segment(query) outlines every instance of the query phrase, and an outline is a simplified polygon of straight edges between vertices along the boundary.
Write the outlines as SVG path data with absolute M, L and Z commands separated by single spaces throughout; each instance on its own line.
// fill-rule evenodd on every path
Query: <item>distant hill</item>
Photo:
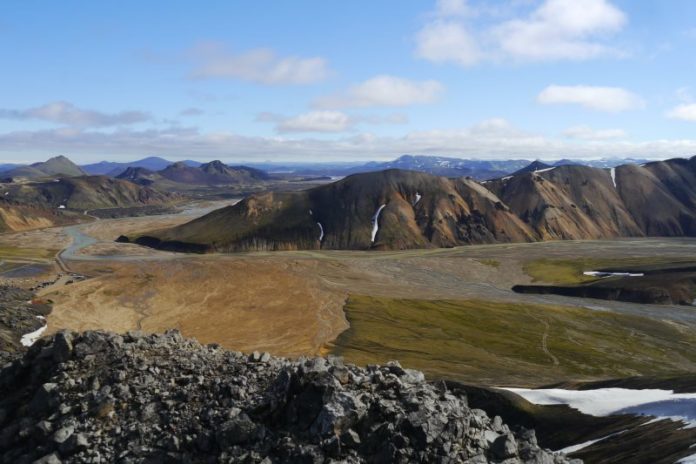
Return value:
M 24 165 L 13 163 L 3 163 L 1 164 L 0 165 L 0 173 L 5 172 L 22 166 Z
M 503 160 L 505 161 L 463 159 L 435 156 L 415 155 L 404 155 L 394 160 L 387 162 L 373 162 L 348 170 L 349 173 L 369 172 L 390 169 L 400 169 L 411 170 L 449 177 L 459 177 L 468 176 L 478 179 L 484 179 L 507 174 L 523 167 L 530 162 L 526 160 Z
M 130 167 L 116 177 L 130 181 L 138 184 L 170 189 L 174 188 L 178 185 L 183 186 L 202 186 L 243 185 L 256 184 L 269 179 L 268 174 L 260 170 L 244 166 L 228 166 L 217 160 L 194 167 L 182 162 L 174 163 L 159 171 L 155 171 L 140 167 Z
M 81 166 L 83 170 L 89 174 L 96 175 L 107 175 L 115 177 L 122 173 L 128 168 L 144 168 L 153 171 L 161 170 L 174 163 L 160 157 L 153 156 L 130 162 L 114 162 L 104 161 L 97 163 L 89 164 Z M 200 162 L 189 160 L 181 161 L 190 167 L 200 166 Z
M 65 156 L 56 156 L 44 162 L 34 163 L 30 165 L 17 167 L 3 173 L 3 177 L 20 177 L 34 179 L 52 176 L 81 176 L 86 174 L 82 169 Z
M 665 236 L 696 236 L 696 157 L 606 169 L 575 165 L 543 168 L 480 183 L 464 178 L 450 179 L 412 171 L 392 170 L 352 175 L 340 181 L 302 192 L 273 193 L 251 196 L 236 205 L 218 210 L 181 226 L 133 238 L 139 243 L 161 248 L 189 251 L 283 250 L 324 248 L 333 249 L 396 249 L 442 247 L 471 244 L 567 239 L 602 239 L 620 237 Z
M 553 168 L 554 165 L 547 164 L 541 161 L 537 160 L 518 170 L 511 175 L 516 175 L 523 174 L 529 172 L 535 172 L 542 171 Z
M 178 199 L 175 195 L 164 193 L 126 181 L 102 176 L 82 176 L 78 177 L 66 177 L 52 181 L 41 182 L 0 184 L 0 231 L 22 230 L 62 224 L 71 221 L 69 217 L 71 210 L 80 215 L 86 210 L 106 208 L 125 208 L 152 205 L 166 205 Z

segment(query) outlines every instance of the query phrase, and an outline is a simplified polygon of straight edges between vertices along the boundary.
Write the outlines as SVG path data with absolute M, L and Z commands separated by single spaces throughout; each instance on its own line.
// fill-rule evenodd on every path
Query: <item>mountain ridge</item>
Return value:
M 198 251 L 231 251 L 317 249 L 397 249 L 447 247 L 470 244 L 518 242 L 563 239 L 596 239 L 651 236 L 696 236 L 696 157 L 649 163 L 643 166 L 629 165 L 606 169 L 575 165 L 552 167 L 479 183 L 467 178 L 450 179 L 412 171 L 391 170 L 351 175 L 339 181 L 301 192 L 261 194 L 248 197 L 241 202 L 177 227 L 132 238 L 137 243 L 158 247 L 186 250 L 187 243 Z

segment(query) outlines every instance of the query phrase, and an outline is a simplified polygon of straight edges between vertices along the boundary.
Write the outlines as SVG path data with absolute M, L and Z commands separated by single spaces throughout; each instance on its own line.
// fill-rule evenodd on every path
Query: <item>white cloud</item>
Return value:
M 574 126 L 567 129 L 563 132 L 563 135 L 569 138 L 580 140 L 595 141 L 618 139 L 623 139 L 627 138 L 627 133 L 621 129 L 601 129 L 597 130 L 585 125 L 581 125 L 577 126 Z
M 572 140 L 550 137 L 521 130 L 502 119 L 492 119 L 467 128 L 451 129 L 439 129 L 411 132 L 395 137 L 382 137 L 367 133 L 358 133 L 333 139 L 295 138 L 280 135 L 272 137 L 248 137 L 229 132 L 202 133 L 194 128 L 172 128 L 160 130 L 119 130 L 108 132 L 65 128 L 58 130 L 22 131 L 0 134 L 0 155 L 9 159 L 20 154 L 25 158 L 43 159 L 55 152 L 67 153 L 78 159 L 115 159 L 119 157 L 140 157 L 154 153 L 173 158 L 221 159 L 238 162 L 258 160 L 314 160 L 318 161 L 391 159 L 404 153 L 445 155 L 488 159 L 535 158 L 539 159 L 620 157 L 668 158 L 696 154 L 696 139 L 680 139 L 633 142 L 625 140 Z
M 351 107 L 372 107 L 376 106 L 389 107 L 402 107 L 417 104 L 426 104 L 435 102 L 440 96 L 444 90 L 443 85 L 434 80 L 416 81 L 385 75 L 379 75 L 352 87 L 343 93 L 319 98 L 314 103 L 314 107 L 329 109 Z
M 527 18 L 510 20 L 499 25 L 493 31 L 502 52 L 515 59 L 524 60 L 556 60 L 561 59 L 582 60 L 610 54 L 615 54 L 619 52 L 598 39 L 619 32 L 627 22 L 626 16 L 623 12 L 606 0 L 547 0 Z
M 352 127 L 354 123 L 349 116 L 344 113 L 337 111 L 332 111 L 323 110 L 319 111 L 313 111 L 292 117 L 279 122 L 276 127 L 277 132 L 342 132 L 347 130 Z
M 638 96 L 622 88 L 618 87 L 586 86 L 587 85 L 567 86 L 552 85 L 545 88 L 537 97 L 537 101 L 542 104 L 577 104 L 590 109 L 607 112 L 618 112 L 643 108 L 645 105 L 644 101 Z
M 667 112 L 667 116 L 672 119 L 677 119 L 687 121 L 692 121 L 696 122 L 696 104 L 691 103 L 689 104 L 683 104 L 679 105 Z
M 264 48 L 250 50 L 243 53 L 236 54 L 228 52 L 221 44 L 213 43 L 204 43 L 197 46 L 190 53 L 197 64 L 190 77 L 197 79 L 220 78 L 228 78 L 239 79 L 269 85 L 292 84 L 299 85 L 315 83 L 326 79 L 330 72 L 327 61 L 320 57 L 279 56 L 272 50 Z
M 126 111 L 115 113 L 107 113 L 79 108 L 68 102 L 62 101 L 56 101 L 40 106 L 22 110 L 12 109 L 0 109 L 0 119 L 39 120 L 77 127 L 105 127 L 132 124 L 149 120 L 151 116 L 147 113 L 139 111 Z
M 481 58 L 481 53 L 475 38 L 467 30 L 464 25 L 454 21 L 438 20 L 428 24 L 418 32 L 416 40 L 417 45 L 416 56 L 436 63 L 452 62 L 465 67 L 476 64 Z
M 408 122 L 408 116 L 398 113 L 383 115 L 348 115 L 340 111 L 330 110 L 316 110 L 290 117 L 270 112 L 263 112 L 256 115 L 255 121 L 260 122 L 274 123 L 276 132 L 280 133 L 301 132 L 345 132 L 354 129 L 356 125 L 361 124 L 379 125 L 386 124 L 404 124 Z
M 449 0 L 438 2 L 432 18 L 416 35 L 416 56 L 437 63 L 449 62 L 464 66 L 470 66 L 485 60 L 494 61 L 504 60 L 521 61 L 583 60 L 604 56 L 622 56 L 624 52 L 607 43 L 607 38 L 621 31 L 627 22 L 627 17 L 622 11 L 607 0 L 546 0 L 526 16 L 497 22 L 483 22 L 477 30 L 466 24 L 466 19 L 474 14 L 464 1 Z

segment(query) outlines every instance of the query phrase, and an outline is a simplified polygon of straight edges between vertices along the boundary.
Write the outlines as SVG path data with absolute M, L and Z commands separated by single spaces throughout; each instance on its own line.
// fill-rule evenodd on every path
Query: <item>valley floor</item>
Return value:
M 688 306 L 649 305 L 548 295 L 515 294 L 510 287 L 538 281 L 552 283 L 584 278 L 582 270 L 631 262 L 650 263 L 693 256 L 696 246 L 694 239 L 651 239 L 530 243 L 384 252 L 328 251 L 279 252 L 226 255 L 180 255 L 113 241 L 120 235 L 176 225 L 224 204 L 220 201 L 193 206 L 176 215 L 98 220 L 88 224 L 0 236 L 0 253 L 39 260 L 46 272 L 23 280 L 26 285 L 51 279 L 50 273 L 63 272 L 50 261 L 60 247 L 59 262 L 71 272 L 90 277 L 64 286 L 66 279 L 40 290 L 43 297 L 54 301 L 47 334 L 66 328 L 158 332 L 174 327 L 204 343 L 217 343 L 229 349 L 245 351 L 259 350 L 289 356 L 335 352 L 359 362 L 383 362 L 395 357 L 437 375 L 447 372 L 453 377 L 474 382 L 536 386 L 548 382 L 604 378 L 658 372 L 694 371 L 696 360 L 686 355 L 664 356 L 693 342 L 696 309 Z M 464 359 L 447 354 L 464 342 L 486 355 Z M 614 353 L 581 366 L 567 361 L 595 352 L 595 346 Z M 524 351 L 503 343 L 508 330 L 526 334 Z M 635 344 L 650 347 L 640 362 L 627 363 Z M 383 334 L 381 345 L 372 342 L 369 333 Z M 514 369 L 484 369 L 488 366 L 514 365 Z M 0 278 L 16 283 L 16 279 L 0 271 Z M 612 338 L 634 337 L 622 343 L 611 342 Z M 413 350 L 430 350 L 424 355 L 412 354 Z M 599 322 L 604 331 L 591 331 Z M 46 251 L 37 258 L 37 249 Z

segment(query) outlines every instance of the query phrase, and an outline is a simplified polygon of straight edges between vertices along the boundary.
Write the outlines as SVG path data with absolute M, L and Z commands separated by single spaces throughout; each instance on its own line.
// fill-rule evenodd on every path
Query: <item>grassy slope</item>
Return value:
M 525 385 L 534 386 L 559 381 L 624 377 L 633 375 L 688 372 L 696 372 L 696 353 L 693 349 L 696 334 L 667 323 L 641 317 L 573 308 L 467 300 L 414 300 L 351 296 L 344 309 L 351 327 L 336 340 L 332 351 L 357 364 L 379 363 L 398 358 L 405 366 L 423 370 L 434 378 L 444 378 L 489 385 Z
M 605 259 L 597 258 L 551 259 L 540 259 L 529 261 L 524 264 L 523 269 L 535 282 L 540 282 L 558 284 L 573 284 L 589 282 L 597 279 L 591 276 L 584 276 L 582 272 L 607 268 L 627 270 L 645 266 L 676 263 L 680 261 L 673 258 L 644 257 L 636 258 L 609 258 Z M 686 257 L 685 262 L 690 261 Z
M 4 246 L 0 246 L 0 260 L 7 259 L 14 259 L 18 258 L 27 259 L 52 259 L 58 251 L 57 249 L 29 248 L 20 247 Z

